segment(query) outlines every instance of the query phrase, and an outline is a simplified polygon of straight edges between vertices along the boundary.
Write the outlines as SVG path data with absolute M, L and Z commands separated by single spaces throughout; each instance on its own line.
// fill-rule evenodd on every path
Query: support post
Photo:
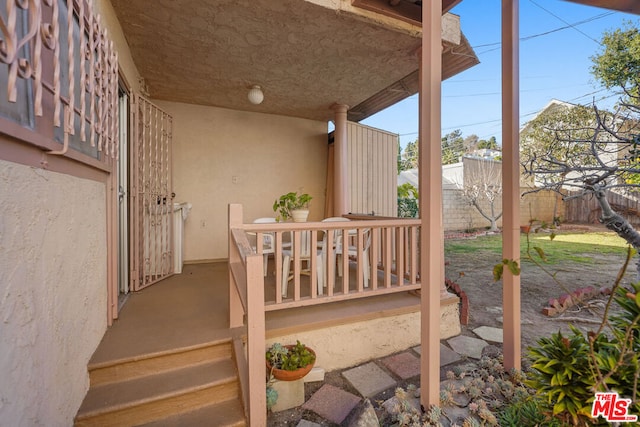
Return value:
M 267 415 L 266 394 L 265 355 L 266 343 L 265 334 L 264 281 L 262 263 L 262 255 L 253 254 L 246 257 L 247 291 L 247 357 L 249 376 L 249 424 L 253 426 L 265 426 Z
M 333 216 L 340 216 L 350 212 L 350 189 L 348 165 L 348 145 L 347 116 L 348 106 L 343 104 L 335 104 L 331 107 L 335 114 L 334 147 L 334 179 L 333 183 L 334 189 L 334 209 Z
M 502 0 L 502 136 L 503 158 L 502 164 L 503 196 L 503 259 L 516 260 L 520 266 L 520 202 L 519 133 L 519 30 L 518 23 L 519 15 L 518 0 Z M 506 268 L 503 275 L 503 310 L 504 314 L 503 341 L 504 365 L 507 370 L 512 368 L 521 369 L 521 315 L 520 276 L 515 276 Z
M 420 195 L 419 199 L 421 220 L 420 255 L 422 289 L 421 294 L 421 336 L 422 356 L 420 362 L 421 386 L 421 403 L 424 408 L 439 404 L 440 378 L 440 301 L 444 264 L 442 213 L 441 93 L 442 44 L 441 31 L 442 0 L 432 0 L 422 4 L 422 47 L 420 65 L 419 142 Z
M 243 212 L 242 205 L 238 204 L 230 204 L 228 213 L 229 221 L 228 250 L 229 286 L 229 327 L 232 328 L 243 326 L 244 322 L 244 311 L 240 297 L 237 290 L 237 285 L 231 270 L 232 263 L 240 263 L 240 255 L 233 236 L 231 230 L 241 225 L 243 220 Z

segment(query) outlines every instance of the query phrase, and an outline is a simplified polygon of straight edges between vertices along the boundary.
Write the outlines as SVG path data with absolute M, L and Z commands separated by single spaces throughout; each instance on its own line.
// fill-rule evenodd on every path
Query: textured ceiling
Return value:
M 419 33 L 406 25 L 392 30 L 375 19 L 344 10 L 339 11 L 301 0 L 111 0 L 128 42 L 135 62 L 152 98 L 323 120 L 333 119 L 331 105 L 337 102 L 355 107 L 418 70 Z M 446 48 L 443 55 L 445 74 L 454 74 L 476 63 L 477 59 L 464 39 L 463 51 L 468 63 L 460 63 L 460 51 L 455 56 Z M 262 86 L 265 96 L 263 104 L 255 106 L 248 102 L 247 93 L 253 83 Z M 363 109 L 355 119 L 360 120 L 386 106 L 379 102 L 373 108 Z M 415 93 L 417 89 L 412 87 L 397 100 Z M 325 1 L 338 5 L 340 0 Z

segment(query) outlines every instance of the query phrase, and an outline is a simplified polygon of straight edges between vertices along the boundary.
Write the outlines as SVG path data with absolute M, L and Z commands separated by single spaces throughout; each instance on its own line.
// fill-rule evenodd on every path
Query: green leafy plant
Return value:
M 294 371 L 300 368 L 303 368 L 315 362 L 315 354 L 310 351 L 305 345 L 297 341 L 295 346 L 283 346 L 279 343 L 275 343 L 270 347 L 266 353 L 266 359 L 273 368 L 289 371 Z
M 631 398 L 632 403 L 628 410 L 635 414 L 640 414 L 640 399 L 638 395 L 638 385 L 640 381 L 640 283 L 631 284 L 633 290 L 630 292 L 622 287 L 616 288 L 614 301 L 621 309 L 619 313 L 610 317 L 611 333 L 611 338 L 600 331 L 590 333 L 588 336 L 591 348 L 591 362 L 594 367 L 595 375 L 595 388 L 599 390 L 614 390 L 624 397 Z
M 554 416 L 558 417 L 561 421 L 575 425 L 583 425 L 588 423 L 590 419 L 591 403 L 594 397 L 593 386 L 594 382 L 593 377 L 590 373 L 589 356 L 589 344 L 580 331 L 571 325 L 572 334 L 568 337 L 563 336 L 561 332 L 555 333 L 549 338 L 545 337 L 538 340 L 538 346 L 530 348 L 529 354 L 533 361 L 531 378 L 525 384 L 537 390 L 540 396 L 545 396 Z
M 505 427 L 534 427 L 538 426 L 557 427 L 561 426 L 560 420 L 551 418 L 546 412 L 546 408 L 544 403 L 540 398 L 529 396 L 522 397 L 524 398 L 514 400 L 513 402 L 502 409 L 499 414 L 498 419 L 500 426 Z
M 419 192 L 417 188 L 410 183 L 406 182 L 398 186 L 397 189 L 398 197 L 401 198 L 408 198 L 419 199 Z
M 634 251 L 628 247 L 626 260 L 616 279 L 611 296 L 606 306 L 599 329 L 585 334 L 571 325 L 571 336 L 564 338 L 560 332 L 549 338 L 542 338 L 536 347 L 530 348 L 533 374 L 527 385 L 536 389 L 539 396 L 546 398 L 552 415 L 567 424 L 578 425 L 600 425 L 605 421 L 591 418 L 591 409 L 596 391 L 614 391 L 626 398 L 631 398 L 630 413 L 640 413 L 640 403 L 637 392 L 640 375 L 640 283 L 632 284 L 632 290 L 624 289 L 620 284 Z M 616 314 L 608 316 L 613 302 L 620 307 Z
M 273 211 L 277 213 L 276 220 L 279 221 L 284 221 L 292 217 L 291 211 L 302 209 L 309 209 L 309 204 L 312 198 L 309 194 L 305 193 L 298 195 L 297 192 L 291 192 L 282 195 L 274 201 L 273 207 Z

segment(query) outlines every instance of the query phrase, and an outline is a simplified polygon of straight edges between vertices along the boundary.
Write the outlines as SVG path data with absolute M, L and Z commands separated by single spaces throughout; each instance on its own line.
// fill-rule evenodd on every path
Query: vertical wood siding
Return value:
M 371 214 L 372 212 L 379 216 L 397 216 L 397 169 L 398 135 L 386 132 L 356 123 L 348 122 L 348 157 L 350 185 L 351 213 Z

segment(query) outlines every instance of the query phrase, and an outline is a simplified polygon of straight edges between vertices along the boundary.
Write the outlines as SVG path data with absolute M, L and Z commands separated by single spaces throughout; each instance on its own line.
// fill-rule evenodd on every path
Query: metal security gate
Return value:
M 172 171 L 171 164 L 172 117 L 148 100 L 139 95 L 132 96 L 131 115 L 133 143 L 130 174 L 130 198 L 131 232 L 130 236 L 131 272 L 130 276 L 131 286 L 134 291 L 140 290 L 173 274 L 174 264 L 173 217 Z

